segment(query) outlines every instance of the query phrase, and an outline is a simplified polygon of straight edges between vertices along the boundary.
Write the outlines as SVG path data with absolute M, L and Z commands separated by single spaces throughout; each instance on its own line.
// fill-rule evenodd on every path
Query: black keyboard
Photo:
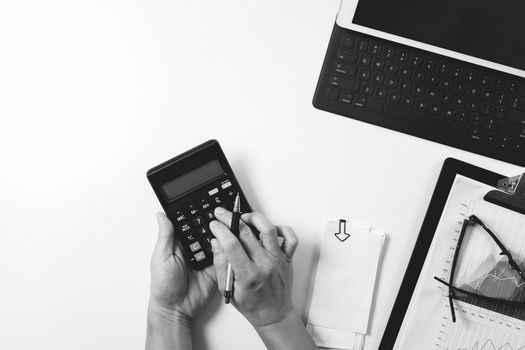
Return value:
M 469 63 L 342 28 L 335 24 L 314 98 L 314 104 L 316 108 L 476 153 L 525 167 L 525 79 Z

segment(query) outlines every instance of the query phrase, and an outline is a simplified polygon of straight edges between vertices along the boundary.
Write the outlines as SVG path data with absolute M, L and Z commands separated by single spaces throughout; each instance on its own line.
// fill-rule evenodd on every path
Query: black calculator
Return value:
M 252 211 L 217 140 L 210 140 L 147 171 L 147 177 L 166 214 L 173 224 L 176 237 L 180 244 L 185 257 L 193 269 L 200 270 L 212 264 L 213 258 L 210 242 L 213 237 L 208 225 L 214 218 L 214 211 L 216 207 L 220 206 L 232 211 L 235 198 L 238 192 L 240 195 L 242 212 Z

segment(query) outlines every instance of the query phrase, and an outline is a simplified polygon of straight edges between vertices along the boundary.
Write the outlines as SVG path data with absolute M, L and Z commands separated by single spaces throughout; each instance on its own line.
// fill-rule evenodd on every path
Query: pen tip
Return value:
M 240 193 L 237 193 L 234 204 L 234 212 L 240 212 Z

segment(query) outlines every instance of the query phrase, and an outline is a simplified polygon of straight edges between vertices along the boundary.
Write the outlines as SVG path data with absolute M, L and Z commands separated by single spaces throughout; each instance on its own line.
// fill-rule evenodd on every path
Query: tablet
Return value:
M 450 57 L 522 77 L 525 77 L 525 23 L 520 16 L 525 12 L 525 3 L 521 0 L 510 0 L 505 4 L 487 0 L 470 1 L 444 0 L 440 1 L 422 0 L 341 0 L 340 10 L 337 17 L 337 24 L 342 27 Z
M 432 256 L 433 250 L 437 250 L 436 246 L 443 237 L 439 237 L 441 231 L 439 226 L 445 219 L 448 211 L 453 210 L 451 201 L 455 191 L 469 192 L 457 188 L 458 182 L 463 182 L 475 189 L 470 192 L 486 193 L 487 189 L 496 185 L 504 176 L 477 167 L 448 157 L 444 163 L 426 215 L 404 277 L 379 348 L 380 350 L 401 349 L 406 350 L 417 349 L 474 349 L 481 350 L 484 344 L 471 343 L 477 341 L 481 341 L 482 332 L 487 332 L 488 328 L 474 335 L 474 340 L 466 338 L 467 331 L 463 331 L 464 339 L 447 339 L 451 334 L 464 320 L 459 316 L 457 325 L 451 323 L 446 304 L 446 297 L 441 298 L 438 284 L 432 285 L 434 272 L 438 274 L 446 267 L 432 265 L 437 253 Z M 501 324 L 505 329 L 509 328 L 523 335 L 525 322 L 525 313 L 514 324 Z M 500 207 L 491 209 L 498 212 L 494 219 L 501 223 L 503 215 L 515 215 L 506 209 Z M 514 336 L 516 343 L 512 349 L 525 349 L 525 337 Z M 419 328 L 418 332 L 409 329 L 413 320 L 413 314 L 417 314 L 419 318 L 424 318 L 426 322 L 419 322 L 411 328 Z M 435 293 L 430 298 L 424 299 L 420 293 Z M 460 215 L 457 220 L 452 220 L 452 225 L 461 225 Z M 483 196 L 478 202 L 487 207 L 493 205 L 483 201 Z M 451 253 L 455 250 L 451 243 L 446 247 Z M 403 338 L 412 331 L 411 337 L 408 341 Z M 523 248 L 525 246 L 525 235 L 521 235 Z M 420 307 L 421 301 L 417 298 L 425 300 L 425 307 Z M 423 289 L 424 284 L 431 284 L 431 288 Z M 512 320 L 511 316 L 504 315 L 505 320 Z M 521 217 L 522 222 L 525 228 L 525 217 Z M 473 327 L 474 321 L 467 326 Z M 428 271 L 430 265 L 434 271 Z M 502 335 L 498 341 L 504 341 Z M 439 261 L 445 264 L 445 259 Z M 501 321 L 492 319 L 493 322 Z M 464 213 L 460 214 L 464 216 L 468 214 Z M 456 228 L 456 234 L 460 231 Z M 493 349 L 490 345 L 487 349 Z M 520 252 L 525 255 L 525 251 Z

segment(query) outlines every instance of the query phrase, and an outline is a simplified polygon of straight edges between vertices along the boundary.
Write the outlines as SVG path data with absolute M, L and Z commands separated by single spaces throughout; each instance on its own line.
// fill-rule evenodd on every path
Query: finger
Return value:
M 221 249 L 227 260 L 231 265 L 235 273 L 238 280 L 246 279 L 250 277 L 254 269 L 252 262 L 244 250 L 240 242 L 233 234 L 226 225 L 219 221 L 215 220 L 210 223 L 210 229 L 219 242 Z
M 249 226 L 244 222 L 240 219 L 239 228 L 239 234 L 238 238 L 248 255 L 252 260 L 256 260 L 263 252 L 262 248 L 258 240 L 253 233 Z M 232 213 L 224 208 L 219 207 L 215 209 L 215 217 L 229 228 L 231 226 L 232 218 Z
M 298 237 L 292 229 L 288 226 L 276 226 L 277 234 L 284 239 L 281 245 L 281 249 L 286 256 L 290 259 L 292 258 L 294 254 L 299 243 Z
M 213 253 L 213 265 L 215 270 L 216 280 L 217 285 L 219 290 L 222 295 L 225 289 L 226 277 L 227 266 L 228 262 L 217 239 L 215 238 L 211 240 L 212 251 Z
M 280 251 L 280 248 L 277 236 L 277 232 L 275 227 L 266 217 L 259 213 L 247 213 L 242 215 L 242 219 L 246 224 L 251 225 L 259 231 L 259 236 L 263 246 L 268 251 L 273 255 L 277 255 Z
M 173 254 L 174 231 L 172 223 L 169 220 L 164 214 L 159 212 L 156 215 L 158 226 L 158 235 L 156 245 L 154 251 L 154 256 L 161 256 L 165 257 Z

